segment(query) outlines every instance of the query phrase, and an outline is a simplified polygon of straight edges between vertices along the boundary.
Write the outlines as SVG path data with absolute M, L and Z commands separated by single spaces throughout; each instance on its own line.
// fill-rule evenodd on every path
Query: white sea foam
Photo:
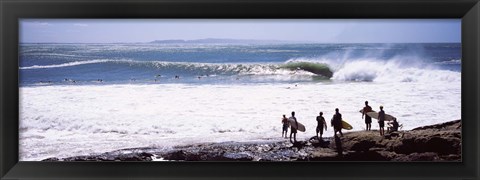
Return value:
M 434 63 L 436 64 L 448 64 L 446 65 L 451 64 L 461 64 L 461 59 L 452 59 L 448 61 L 438 62 Z
M 36 65 L 25 67 L 21 67 L 18 69 L 37 69 L 54 68 L 66 67 L 75 66 L 89 64 L 102 63 L 107 62 L 111 62 L 116 60 L 101 59 L 96 60 L 78 61 L 77 61 L 59 64 L 47 65 Z
M 396 116 L 406 129 L 453 120 L 461 118 L 461 94 L 460 81 L 452 81 L 447 84 L 442 81 L 428 83 L 420 82 L 407 82 L 393 83 L 382 81 L 374 82 L 301 83 L 296 86 L 292 84 L 210 85 L 183 85 L 179 84 L 119 85 L 47 86 L 20 87 L 20 160 L 39 160 L 50 157 L 62 157 L 104 152 L 123 148 L 144 147 L 148 146 L 152 147 L 167 148 L 174 145 L 207 142 L 238 141 L 258 140 L 264 138 L 278 138 L 281 133 L 281 115 L 296 111 L 298 120 L 307 126 L 307 132 L 298 134 L 298 138 L 307 138 L 315 135 L 316 117 L 319 111 L 323 111 L 327 120 L 331 118 L 335 108 L 339 108 L 344 118 L 354 126 L 354 130 L 361 130 L 365 127 L 359 111 L 363 106 L 364 101 L 368 100 L 376 111 L 381 104 L 385 107 L 386 113 Z M 333 133 L 330 126 L 325 135 L 330 137 Z M 373 129 L 378 128 L 377 124 L 373 122 Z
M 337 72 L 335 72 L 332 78 L 333 80 L 348 81 L 363 81 L 386 82 L 443 82 L 447 83 L 452 82 L 459 82 L 461 79 L 461 74 L 458 72 L 443 70 L 425 68 L 419 68 L 409 65 L 399 64 L 398 61 L 386 61 L 358 60 L 359 61 L 348 62 L 343 65 Z

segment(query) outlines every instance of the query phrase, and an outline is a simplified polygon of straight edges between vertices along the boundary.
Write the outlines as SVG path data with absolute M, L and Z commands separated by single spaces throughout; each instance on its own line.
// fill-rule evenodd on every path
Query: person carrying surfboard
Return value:
M 327 126 L 325 120 L 325 118 L 323 116 L 323 112 L 321 112 L 320 111 L 319 116 L 316 117 L 317 125 L 316 130 L 316 134 L 317 138 L 321 139 L 323 134 L 323 129 L 327 130 Z M 317 135 L 320 133 L 320 136 Z
M 338 131 L 343 138 L 343 133 L 341 132 L 342 126 L 342 116 L 339 112 L 339 110 L 337 107 L 335 110 L 335 114 L 333 116 L 331 120 L 331 126 L 333 126 L 334 130 L 334 136 L 336 136 L 336 134 Z
M 384 136 L 384 126 L 385 116 L 385 112 L 383 110 L 383 106 L 378 107 L 380 108 L 380 112 L 377 114 L 379 114 L 378 117 L 379 129 L 381 137 L 382 136 Z
M 371 129 L 372 118 L 365 113 L 371 112 L 373 111 L 371 107 L 371 106 L 368 105 L 368 101 L 365 101 L 365 107 L 363 109 L 362 114 L 362 118 L 363 120 L 365 115 L 365 117 L 366 131 L 370 131 Z
M 291 115 L 293 116 L 289 117 L 289 122 L 290 120 L 292 124 L 293 121 L 295 124 L 295 126 L 291 126 L 290 141 L 290 142 L 295 143 L 298 141 L 296 141 L 296 137 L 297 129 L 294 127 L 298 127 L 298 123 L 296 118 L 295 116 L 295 112 L 293 111 L 292 110 Z M 292 142 L 292 136 L 293 134 L 294 141 Z
M 288 120 L 286 117 L 286 115 L 283 115 L 282 122 L 283 125 L 282 130 L 282 137 L 283 137 L 287 138 L 288 128 L 289 125 Z

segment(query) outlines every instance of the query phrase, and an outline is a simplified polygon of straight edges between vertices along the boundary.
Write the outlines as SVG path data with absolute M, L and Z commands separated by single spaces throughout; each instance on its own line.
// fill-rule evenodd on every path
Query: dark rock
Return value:
M 368 150 L 376 145 L 376 142 L 371 140 L 362 140 L 354 144 L 353 145 L 350 149 L 350 150 L 363 152 L 366 151 L 370 151 Z
M 426 152 L 424 153 L 414 153 L 404 156 L 403 156 L 393 159 L 393 161 L 436 161 L 440 160 L 440 159 L 437 153 L 431 152 Z
M 252 161 L 253 159 L 253 158 L 250 154 L 246 153 L 226 153 L 222 156 L 225 157 L 225 160 L 242 161 Z
M 47 162 L 52 161 L 59 161 L 61 160 L 55 157 L 51 157 L 53 158 L 48 158 L 41 161 L 49 161 Z
M 386 161 L 391 160 L 384 156 L 380 153 L 376 151 L 363 151 L 361 152 L 355 152 L 347 153 L 344 155 L 344 159 L 350 160 L 353 161 Z
M 167 160 L 184 160 L 186 159 L 186 155 L 183 150 L 179 150 L 177 151 L 171 152 L 165 155 L 163 158 Z
M 457 153 L 458 149 L 455 146 L 453 141 L 448 141 L 450 140 L 439 137 L 433 137 L 429 139 L 428 139 L 425 145 L 426 145 L 426 151 L 431 152 L 436 152 L 440 154 L 452 154 Z
M 451 121 L 439 124 L 432 125 L 419 127 L 412 129 L 412 131 L 418 130 L 435 129 L 449 128 L 453 128 L 458 129 L 460 126 L 461 128 L 461 120 L 454 120 L 456 121 Z

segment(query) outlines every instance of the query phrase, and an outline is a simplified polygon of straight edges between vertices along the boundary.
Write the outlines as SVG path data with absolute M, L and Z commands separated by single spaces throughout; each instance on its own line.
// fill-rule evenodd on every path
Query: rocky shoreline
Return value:
M 77 156 L 65 158 L 49 158 L 41 161 L 461 161 L 461 120 L 456 120 L 438 124 L 415 128 L 411 130 L 405 131 L 394 132 L 381 137 L 378 131 L 366 131 L 346 132 L 343 137 L 331 137 L 320 140 L 314 138 L 306 139 L 292 145 L 288 140 L 280 141 L 234 142 L 210 143 L 206 143 L 183 146 L 177 146 L 167 150 L 152 148 L 135 148 L 119 150 L 96 155 L 82 156 Z

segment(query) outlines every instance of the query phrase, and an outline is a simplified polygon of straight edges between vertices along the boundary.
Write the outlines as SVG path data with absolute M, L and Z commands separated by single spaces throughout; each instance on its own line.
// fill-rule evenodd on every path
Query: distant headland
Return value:
M 232 39 L 212 38 L 207 38 L 203 39 L 199 39 L 189 40 L 177 39 L 159 40 L 155 40 L 148 43 L 163 44 L 269 44 L 288 43 L 299 43 L 301 42 L 294 41 L 274 40 L 264 40 L 244 39 Z

